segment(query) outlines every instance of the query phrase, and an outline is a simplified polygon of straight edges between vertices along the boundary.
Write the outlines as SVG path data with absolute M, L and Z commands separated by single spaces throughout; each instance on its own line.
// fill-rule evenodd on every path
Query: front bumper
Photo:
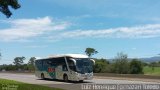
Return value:
M 93 73 L 87 73 L 83 74 L 77 73 L 77 79 L 80 80 L 92 80 L 93 78 Z

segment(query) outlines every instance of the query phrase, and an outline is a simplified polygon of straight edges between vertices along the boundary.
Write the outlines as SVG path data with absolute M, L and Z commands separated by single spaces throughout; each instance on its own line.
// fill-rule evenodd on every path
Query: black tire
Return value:
M 83 80 L 79 80 L 80 83 L 83 83 Z
M 41 75 L 41 79 L 43 79 L 44 81 L 45 77 L 43 73 Z
M 63 80 L 66 82 L 68 82 L 68 76 L 66 74 L 63 76 Z

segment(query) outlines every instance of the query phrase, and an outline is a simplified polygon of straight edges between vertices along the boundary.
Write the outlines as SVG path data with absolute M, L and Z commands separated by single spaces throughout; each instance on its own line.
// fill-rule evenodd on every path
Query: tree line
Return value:
M 34 72 L 35 69 L 34 64 L 36 58 L 35 57 L 31 57 L 28 62 L 29 63 L 24 63 L 24 59 L 25 60 L 27 59 L 23 56 L 21 57 L 15 57 L 13 63 L 14 64 L 10 64 L 8 65 L 4 64 L 0 66 L 0 71 L 25 71 Z
M 103 59 L 104 58 L 100 59 L 96 59 L 95 57 L 95 61 L 94 70 L 93 68 L 94 73 L 110 73 L 125 74 L 143 74 L 143 67 L 148 66 L 152 68 L 153 71 L 155 67 L 160 67 L 160 61 L 158 62 L 153 62 L 147 63 L 142 61 L 142 60 L 134 58 L 133 59 L 129 59 L 127 54 L 125 54 L 122 52 L 119 53 L 118 52 L 116 57 L 115 55 L 115 58 L 111 60 Z M 86 52 L 85 50 L 86 55 L 89 55 L 87 56 L 92 57 L 92 55 L 96 54 L 99 52 L 97 51 L 93 48 L 86 48 Z
M 143 69 L 144 63 L 141 61 L 137 59 L 128 59 L 127 55 L 122 53 L 118 53 L 116 57 L 111 61 L 104 59 L 97 59 L 95 60 L 94 71 L 96 73 L 110 73 L 125 74 L 143 74 Z

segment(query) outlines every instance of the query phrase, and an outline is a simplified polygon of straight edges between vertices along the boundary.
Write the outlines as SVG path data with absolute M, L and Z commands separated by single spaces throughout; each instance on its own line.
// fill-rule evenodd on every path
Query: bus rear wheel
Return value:
M 64 75 L 63 80 L 66 82 L 68 82 L 68 76 L 66 75 Z
M 41 79 L 43 79 L 44 81 L 45 77 L 43 73 L 41 75 Z

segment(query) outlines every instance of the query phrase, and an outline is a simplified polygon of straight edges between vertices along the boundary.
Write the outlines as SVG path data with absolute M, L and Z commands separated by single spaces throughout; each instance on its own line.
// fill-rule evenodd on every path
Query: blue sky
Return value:
M 118 52 L 122 52 L 126 53 L 130 57 L 138 58 L 139 57 L 150 57 L 155 56 L 160 53 L 160 14 L 159 10 L 160 6 L 160 0 L 24 0 L 26 1 L 19 0 L 22 7 L 20 9 L 16 10 L 11 9 L 14 15 L 11 18 L 7 19 L 4 15 L 0 14 L 0 49 L 2 53 L 2 59 L 0 64 L 7 64 L 12 63 L 14 58 L 18 56 L 25 56 L 27 59 L 33 56 L 40 57 L 45 57 L 49 55 L 56 54 L 76 53 L 80 53 L 84 54 L 84 50 L 88 47 L 92 47 L 96 49 L 99 53 L 93 57 L 100 58 L 114 58 Z

